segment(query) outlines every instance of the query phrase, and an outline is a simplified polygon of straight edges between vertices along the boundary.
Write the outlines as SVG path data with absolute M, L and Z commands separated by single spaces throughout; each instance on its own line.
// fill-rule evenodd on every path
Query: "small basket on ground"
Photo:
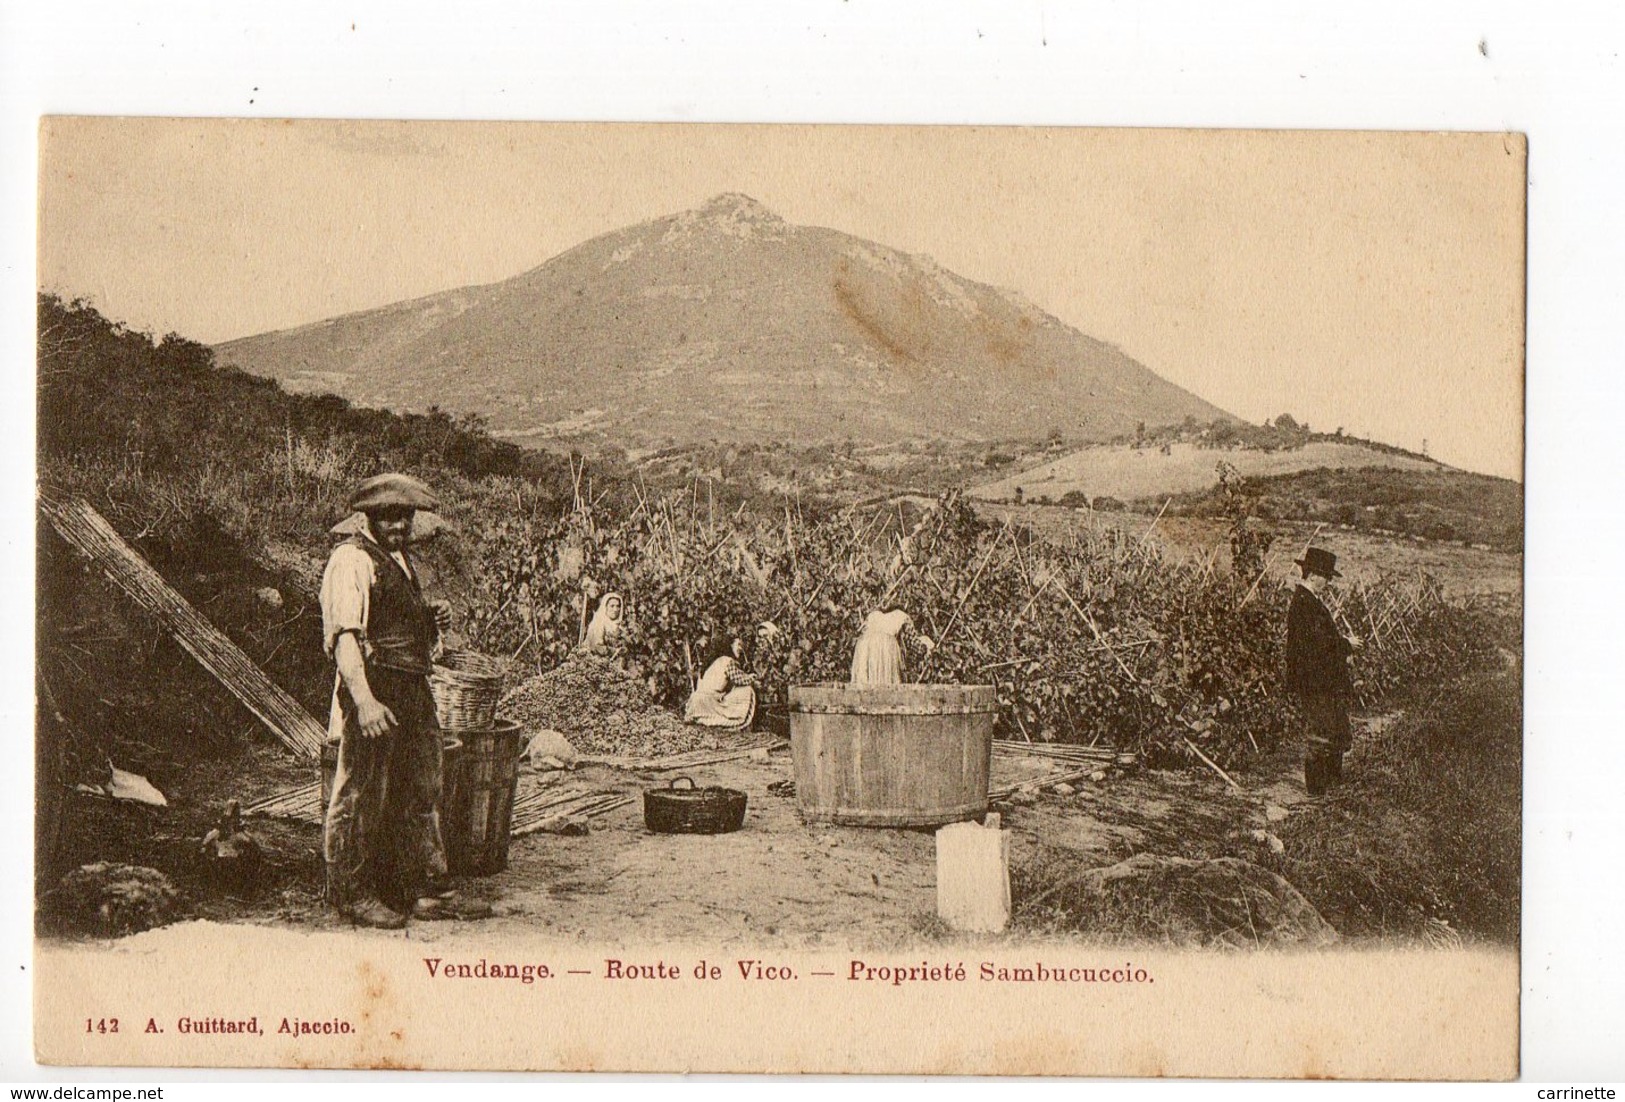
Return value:
M 440 728 L 447 731 L 489 730 L 493 726 L 503 690 L 503 665 L 496 659 L 467 650 L 452 650 L 444 653 L 436 660 L 429 678 Z
M 747 797 L 743 791 L 716 786 L 698 788 L 690 777 L 683 776 L 675 779 L 665 788 L 646 790 L 644 794 L 644 815 L 646 828 L 654 833 L 673 834 L 720 834 L 740 830 L 745 816 Z M 685 781 L 687 788 L 677 788 L 678 783 Z

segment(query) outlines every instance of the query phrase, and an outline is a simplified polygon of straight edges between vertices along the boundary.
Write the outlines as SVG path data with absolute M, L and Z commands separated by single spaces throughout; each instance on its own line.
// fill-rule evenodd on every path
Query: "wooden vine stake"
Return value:
M 247 655 L 168 584 L 150 564 L 128 545 L 95 509 L 79 497 L 60 498 L 42 489 L 38 504 L 58 534 L 155 619 L 201 666 L 269 728 L 271 733 L 291 749 L 304 756 L 316 759 L 327 737 L 326 730 L 291 695 L 271 681 Z

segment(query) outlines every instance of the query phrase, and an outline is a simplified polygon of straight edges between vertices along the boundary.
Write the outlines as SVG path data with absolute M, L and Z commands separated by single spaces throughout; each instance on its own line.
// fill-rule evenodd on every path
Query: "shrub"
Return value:
M 1517 944 L 1520 909 L 1522 723 L 1519 692 L 1505 673 L 1474 676 L 1446 684 L 1427 706 L 1362 746 L 1349 763 L 1347 784 L 1329 797 L 1299 811 L 1281 827 L 1285 853 L 1272 865 L 1295 884 L 1339 930 L 1351 935 L 1408 935 L 1451 940 L 1461 934 Z

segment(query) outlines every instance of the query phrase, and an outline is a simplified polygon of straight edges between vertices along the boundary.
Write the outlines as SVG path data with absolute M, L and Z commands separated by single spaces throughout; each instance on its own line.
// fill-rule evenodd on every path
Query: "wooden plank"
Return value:
M 1092 767 L 1056 775 L 1041 775 L 995 789 L 990 790 L 988 794 L 989 801 L 1001 801 L 1007 799 L 1017 791 L 1023 789 L 1037 789 L 1063 783 L 1071 783 L 1088 777 L 1099 768 Z
M 568 817 L 592 819 L 633 803 L 637 798 L 630 794 L 600 791 L 582 794 L 565 801 L 556 801 L 544 806 L 535 806 L 515 811 L 510 828 L 510 837 L 520 837 L 541 830 L 550 820 Z
M 516 797 L 511 820 L 511 836 L 516 837 L 537 831 L 550 817 L 570 815 L 591 819 L 635 801 L 634 795 L 609 791 L 573 787 L 561 792 L 535 788 L 533 779 L 528 789 Z M 320 796 L 320 783 L 312 782 L 258 802 L 243 810 L 244 816 L 292 819 L 318 825 L 323 823 L 325 815 Z M 522 777 L 520 787 L 527 788 L 526 778 Z
M 324 810 L 322 806 L 320 781 L 307 783 L 257 802 L 243 809 L 242 814 L 246 817 L 261 816 L 273 818 L 290 818 L 320 824 L 324 821 Z
M 1108 748 L 1099 748 L 1070 744 L 1027 743 L 1011 740 L 995 739 L 993 745 L 993 753 L 996 758 L 1024 758 L 1065 762 L 1115 764 L 1121 757 L 1136 758 L 1135 754 Z
M 616 767 L 641 772 L 661 772 L 712 765 L 745 758 L 759 750 L 778 750 L 789 746 L 788 741 L 780 739 L 776 736 L 768 735 L 737 746 L 720 748 L 713 750 L 698 750 L 652 759 L 646 759 L 627 762 L 606 762 Z
M 38 504 L 60 536 L 85 556 L 138 605 L 157 619 L 163 628 L 217 680 L 266 725 L 279 740 L 302 756 L 318 757 L 327 732 L 291 695 L 269 680 L 247 655 L 176 592 L 88 503 L 76 497 L 60 498 L 41 490 Z

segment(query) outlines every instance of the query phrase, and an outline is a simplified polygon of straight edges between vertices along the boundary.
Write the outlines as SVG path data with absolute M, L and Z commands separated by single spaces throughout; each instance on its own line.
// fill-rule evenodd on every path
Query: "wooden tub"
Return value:
M 826 684 L 790 688 L 790 728 L 797 798 L 804 820 L 863 826 L 932 826 L 979 817 L 986 809 L 996 700 L 993 686 L 911 685 L 869 686 Z

